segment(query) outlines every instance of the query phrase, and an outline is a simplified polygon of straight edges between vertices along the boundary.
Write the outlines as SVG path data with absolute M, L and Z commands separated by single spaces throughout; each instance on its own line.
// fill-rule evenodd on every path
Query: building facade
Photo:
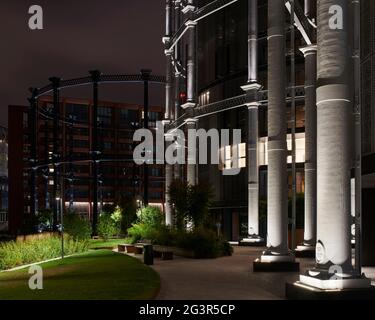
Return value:
M 8 226 L 8 131 L 5 127 L 0 127 L 0 231 L 6 231 Z
M 49 95 L 38 98 L 37 134 L 36 138 L 37 144 L 36 197 L 36 211 L 47 209 L 53 210 L 56 200 L 53 196 L 57 188 L 57 195 L 61 194 L 65 208 L 92 219 L 94 195 L 93 184 L 93 168 L 90 151 L 93 150 L 91 101 L 80 99 L 60 98 L 59 113 L 65 121 L 59 121 L 58 138 L 58 152 L 60 165 L 54 166 L 52 162 L 54 141 L 52 112 L 53 108 L 53 99 Z M 128 104 L 99 101 L 97 114 L 98 126 L 98 145 L 100 152 L 100 160 L 97 168 L 99 209 L 105 204 L 117 203 L 121 200 L 143 197 L 143 167 L 135 165 L 133 158 L 134 143 L 133 136 L 135 130 L 142 127 L 143 119 L 143 106 Z M 10 202 L 9 207 L 11 232 L 18 232 L 22 222 L 22 215 L 31 213 L 30 195 L 31 191 L 30 170 L 30 134 L 29 107 L 9 106 L 9 119 L 10 163 L 9 174 L 11 182 L 10 189 Z M 164 192 L 164 167 L 155 164 L 149 167 L 149 203 L 162 207 Z M 162 119 L 163 110 L 159 107 L 149 107 L 149 125 L 151 129 L 155 128 L 156 122 Z M 55 180 L 54 170 L 58 170 L 58 180 Z
M 295 250 L 310 250 L 316 252 L 317 265 L 308 275 L 301 275 L 301 283 L 315 287 L 335 289 L 338 282 L 327 283 L 330 265 L 339 266 L 345 274 L 342 278 L 345 288 L 370 286 L 369 281 L 361 276 L 361 265 L 374 265 L 373 242 L 374 172 L 374 67 L 374 4 L 369 1 L 322 0 L 318 1 L 246 0 L 230 1 L 166 1 L 166 35 L 164 39 L 168 80 L 166 88 L 167 110 L 166 116 L 171 128 L 242 129 L 242 144 L 225 146 L 223 166 L 187 164 L 184 179 L 192 184 L 207 180 L 215 189 L 215 197 L 212 209 L 222 227 L 222 232 L 228 240 L 238 241 L 243 237 L 252 240 L 267 237 L 267 249 L 259 259 L 259 265 L 273 263 L 282 268 L 286 263 L 295 264 L 294 256 Z M 180 179 L 180 171 L 175 165 L 174 172 L 166 175 L 166 191 L 173 179 Z M 233 167 L 234 159 L 241 170 L 239 175 L 224 175 L 224 171 Z M 356 234 L 355 263 L 351 259 L 351 244 Z M 301 227 L 302 238 L 295 240 L 295 227 Z M 298 193 L 302 199 L 302 211 L 297 208 Z M 172 208 L 166 204 L 166 216 L 172 216 Z M 267 229 L 261 223 L 266 217 Z

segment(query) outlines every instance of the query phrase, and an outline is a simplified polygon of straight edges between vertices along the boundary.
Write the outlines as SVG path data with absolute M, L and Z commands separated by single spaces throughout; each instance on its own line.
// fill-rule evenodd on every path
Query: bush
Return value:
M 140 222 L 151 227 L 157 227 L 161 226 L 163 222 L 164 216 L 161 210 L 157 207 L 148 206 L 138 211 L 137 214 L 139 222 Z
M 220 241 L 219 240 L 214 232 L 210 230 L 197 229 L 192 232 L 188 232 L 178 235 L 176 241 L 176 245 L 181 248 L 193 251 L 195 258 L 215 258 L 221 255 Z
M 19 266 L 42 261 L 59 257 L 61 254 L 61 237 L 54 236 L 49 238 L 39 239 L 23 242 L 12 241 L 0 244 L 0 270 L 4 270 Z M 89 242 L 86 240 L 75 240 L 69 237 L 64 239 L 64 253 L 68 255 L 85 252 L 89 247 Z
M 145 239 L 154 241 L 161 236 L 161 230 L 165 228 L 163 224 L 164 215 L 159 208 L 149 206 L 142 209 L 137 212 L 138 219 L 136 224 L 133 224 L 131 228 L 128 229 L 128 234 L 131 238 L 133 243 L 142 240 L 146 240 Z
M 118 222 L 114 219 L 112 215 L 106 213 L 102 213 L 99 217 L 97 228 L 98 234 L 101 238 L 106 241 L 110 238 L 116 236 L 118 236 L 121 230 L 120 231 L 120 226 Z
M 74 213 L 71 213 L 64 216 L 64 231 L 68 234 L 75 240 L 83 240 L 88 239 L 91 237 L 92 229 L 90 223 L 88 219 L 84 218 L 79 215 Z
M 132 237 L 133 243 L 142 239 L 150 239 L 155 244 L 166 246 L 172 246 L 187 250 L 194 252 L 194 257 L 198 259 L 203 258 L 215 258 L 221 256 L 228 256 L 232 254 L 233 250 L 229 243 L 222 238 L 218 238 L 216 234 L 213 230 L 200 228 L 193 231 L 176 231 L 167 226 L 163 225 L 156 229 L 154 228 L 149 228 L 143 224 L 136 224 L 129 231 Z

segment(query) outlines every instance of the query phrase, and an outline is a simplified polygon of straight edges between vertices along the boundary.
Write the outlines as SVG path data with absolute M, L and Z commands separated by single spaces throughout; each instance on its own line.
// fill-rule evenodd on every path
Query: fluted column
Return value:
M 316 167 L 317 129 L 316 94 L 317 59 L 317 45 L 312 45 L 300 49 L 304 55 L 305 59 L 305 204 L 304 239 L 303 246 L 314 248 L 316 243 L 316 211 L 317 193 Z
M 247 145 L 248 155 L 247 159 L 248 175 L 248 238 L 243 239 L 242 242 L 250 243 L 255 242 L 259 242 L 262 240 L 259 236 L 259 175 L 258 152 L 259 129 L 258 126 L 258 110 L 259 106 L 257 94 L 261 86 L 258 82 L 258 0 L 248 0 L 248 80 L 246 85 L 241 88 L 247 93 L 248 119 L 248 138 Z
M 287 132 L 286 105 L 286 64 L 285 55 L 286 49 L 285 42 L 286 38 L 285 33 L 285 0 L 269 0 L 268 5 L 268 110 L 268 204 L 268 226 L 267 251 L 261 256 L 261 262 L 289 262 L 294 260 L 294 256 L 289 254 L 288 245 L 288 202 L 287 165 L 287 149 L 286 136 Z
M 372 283 L 366 278 L 355 278 L 351 260 L 351 233 L 350 176 L 352 155 L 351 150 L 353 93 L 352 68 L 351 53 L 348 49 L 350 42 L 349 36 L 351 27 L 348 17 L 348 9 L 349 1 L 343 0 L 318 0 L 318 58 L 317 73 L 318 77 L 317 98 L 317 223 L 316 268 L 299 277 L 302 283 L 323 289 L 335 289 L 367 287 Z M 337 22 L 344 23 L 337 28 L 331 23 L 333 14 L 331 10 L 332 6 L 336 6 Z

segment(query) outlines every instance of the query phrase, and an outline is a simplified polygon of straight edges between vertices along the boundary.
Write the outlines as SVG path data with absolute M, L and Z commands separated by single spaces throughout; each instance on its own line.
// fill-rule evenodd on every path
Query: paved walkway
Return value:
M 184 299 L 191 300 L 228 300 L 236 299 L 243 300 L 284 299 L 285 285 L 287 281 L 294 281 L 298 279 L 298 273 L 252 273 L 252 262 L 261 255 L 262 249 L 258 248 L 242 247 L 235 247 L 233 256 L 210 260 L 202 260 L 186 259 L 178 257 L 171 261 L 164 261 L 156 260 L 153 267 L 161 275 L 161 290 L 157 298 L 159 300 L 180 300 Z M 314 264 L 312 259 L 301 259 L 301 268 L 302 270 Z
M 253 261 L 260 256 L 264 248 L 238 247 L 234 247 L 234 254 L 230 257 L 226 257 L 215 259 L 207 259 L 203 260 L 189 259 L 175 256 L 173 261 L 163 261 L 155 258 L 153 268 L 160 274 L 161 280 L 161 289 L 156 299 L 159 300 L 278 300 L 285 299 L 285 283 L 297 281 L 299 277 L 299 273 L 254 273 L 252 265 Z M 315 262 L 313 259 L 297 259 L 300 263 L 301 273 L 314 266 Z M 375 268 L 363 268 L 363 272 L 372 279 L 372 284 L 375 285 Z M 137 259 L 142 259 L 142 255 L 137 255 Z

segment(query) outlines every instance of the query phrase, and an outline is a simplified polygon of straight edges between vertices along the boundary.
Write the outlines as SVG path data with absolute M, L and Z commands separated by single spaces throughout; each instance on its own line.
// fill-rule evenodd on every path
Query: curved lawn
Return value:
M 0 300 L 83 300 L 136 300 L 150 299 L 154 298 L 158 291 L 160 286 L 160 280 L 158 274 L 152 269 L 144 265 L 138 260 L 125 255 L 119 254 L 106 250 L 99 250 L 60 260 L 42 264 L 44 279 L 43 290 L 30 290 L 28 284 L 29 279 L 28 268 L 16 271 L 0 273 Z

